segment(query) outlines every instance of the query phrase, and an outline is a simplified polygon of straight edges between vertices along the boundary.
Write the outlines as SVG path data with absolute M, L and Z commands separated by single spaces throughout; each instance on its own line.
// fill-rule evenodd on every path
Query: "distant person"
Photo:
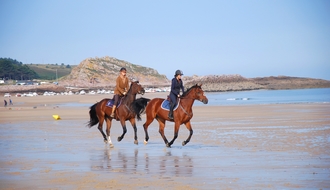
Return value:
M 171 83 L 170 100 L 170 110 L 168 116 L 169 119 L 174 119 L 173 116 L 173 110 L 176 104 L 177 104 L 177 100 L 180 96 L 180 88 L 182 91 L 182 93 L 184 93 L 184 89 L 182 80 L 181 79 L 182 74 L 183 76 L 183 72 L 181 70 L 177 70 L 175 73 L 174 78 L 173 78 Z
M 4 101 L 4 107 L 8 106 L 7 105 L 7 101 L 5 99 Z
M 9 99 L 10 103 L 10 105 L 13 105 L 13 103 L 11 99 Z
M 120 73 L 116 80 L 116 86 L 114 91 L 114 95 L 113 100 L 114 98 L 114 104 L 112 108 L 112 112 L 110 116 L 110 117 L 114 118 L 114 115 L 116 108 L 118 105 L 119 98 L 125 96 L 127 93 L 129 89 L 129 80 L 127 76 L 126 75 L 126 67 L 125 69 L 124 67 L 120 69 Z

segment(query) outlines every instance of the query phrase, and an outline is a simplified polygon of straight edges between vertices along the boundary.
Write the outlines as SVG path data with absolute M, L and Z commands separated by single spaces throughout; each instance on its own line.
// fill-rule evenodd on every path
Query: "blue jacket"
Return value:
M 177 98 L 177 96 L 180 92 L 180 88 L 181 89 L 183 94 L 184 90 L 183 83 L 181 79 L 179 80 L 178 80 L 175 78 L 172 79 L 171 87 L 171 91 L 170 93 L 175 95 Z

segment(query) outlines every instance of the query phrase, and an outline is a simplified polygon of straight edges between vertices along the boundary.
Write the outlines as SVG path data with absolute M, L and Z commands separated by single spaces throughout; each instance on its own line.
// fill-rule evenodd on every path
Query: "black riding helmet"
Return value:
M 127 68 L 123 67 L 120 69 L 120 73 L 122 71 L 126 71 L 126 69 Z
M 175 76 L 179 75 L 183 75 L 183 72 L 180 70 L 176 70 L 175 75 Z

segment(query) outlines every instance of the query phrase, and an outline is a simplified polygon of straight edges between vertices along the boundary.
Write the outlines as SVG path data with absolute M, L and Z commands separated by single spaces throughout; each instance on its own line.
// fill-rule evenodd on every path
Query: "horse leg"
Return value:
M 190 121 L 186 123 L 185 124 L 186 128 L 189 130 L 190 134 L 186 141 L 184 141 L 182 142 L 182 146 L 186 145 L 190 140 L 193 134 L 193 131 Z
M 165 120 L 157 119 L 157 120 L 159 123 L 159 132 L 163 139 L 167 147 L 171 147 L 171 144 L 167 142 L 169 141 L 167 139 L 164 132 L 165 124 Z
M 102 135 L 104 139 L 104 142 L 107 143 L 107 139 L 105 133 L 104 134 L 102 127 L 103 129 L 104 116 L 98 116 L 99 120 L 99 123 L 98 128 Z
M 107 135 L 107 142 L 110 146 L 112 149 L 114 146 L 111 140 L 110 135 L 110 131 L 111 127 L 112 119 L 111 119 L 107 117 L 106 116 L 106 121 L 107 127 L 106 131 Z
M 147 117 L 146 121 L 143 125 L 145 133 L 145 137 L 144 144 L 147 144 L 149 139 L 148 131 L 148 127 L 152 122 L 154 119 L 155 118 L 150 119 L 147 115 Z
M 180 123 L 175 122 L 174 131 L 174 136 L 172 140 L 171 141 L 170 143 L 169 141 L 169 146 L 171 146 L 174 142 L 178 136 L 179 126 L 180 128 Z
M 134 131 L 134 144 L 138 145 L 138 141 L 137 138 L 138 140 L 137 135 L 137 129 L 136 125 L 135 118 L 131 118 L 133 119 L 130 119 L 130 121 Z
M 125 134 L 126 134 L 127 130 L 125 122 L 125 120 L 122 120 L 120 121 L 123 129 L 123 134 L 122 135 L 118 137 L 118 142 L 119 142 L 123 139 Z

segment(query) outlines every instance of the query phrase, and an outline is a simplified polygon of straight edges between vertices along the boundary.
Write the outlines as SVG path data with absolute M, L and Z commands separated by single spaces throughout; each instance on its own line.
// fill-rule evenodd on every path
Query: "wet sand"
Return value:
M 123 133 L 119 121 L 114 121 L 111 130 L 111 136 L 114 148 L 105 145 L 102 137 L 96 126 L 89 128 L 85 126 L 89 119 L 88 110 L 92 104 L 108 96 L 104 95 L 76 95 L 72 96 L 47 96 L 12 98 L 15 106 L 0 109 L 0 189 L 189 189 L 330 189 L 330 104 L 283 104 L 232 106 L 212 106 L 208 105 L 194 106 L 194 116 L 192 120 L 194 134 L 190 142 L 185 146 L 180 145 L 188 136 L 188 131 L 183 124 L 179 132 L 179 136 L 171 148 L 167 148 L 158 132 L 158 124 L 155 120 L 149 127 L 150 140 L 147 145 L 143 145 L 144 133 L 142 126 L 145 120 L 144 115 L 138 123 L 138 145 L 134 145 L 133 132 L 131 125 L 127 122 L 128 131 L 125 137 L 121 142 L 117 142 L 117 137 Z M 166 135 L 169 140 L 173 138 L 173 123 L 167 122 Z M 166 97 L 165 93 L 144 94 L 144 97 Z M 55 114 L 61 115 L 61 120 L 55 120 L 51 117 Z

